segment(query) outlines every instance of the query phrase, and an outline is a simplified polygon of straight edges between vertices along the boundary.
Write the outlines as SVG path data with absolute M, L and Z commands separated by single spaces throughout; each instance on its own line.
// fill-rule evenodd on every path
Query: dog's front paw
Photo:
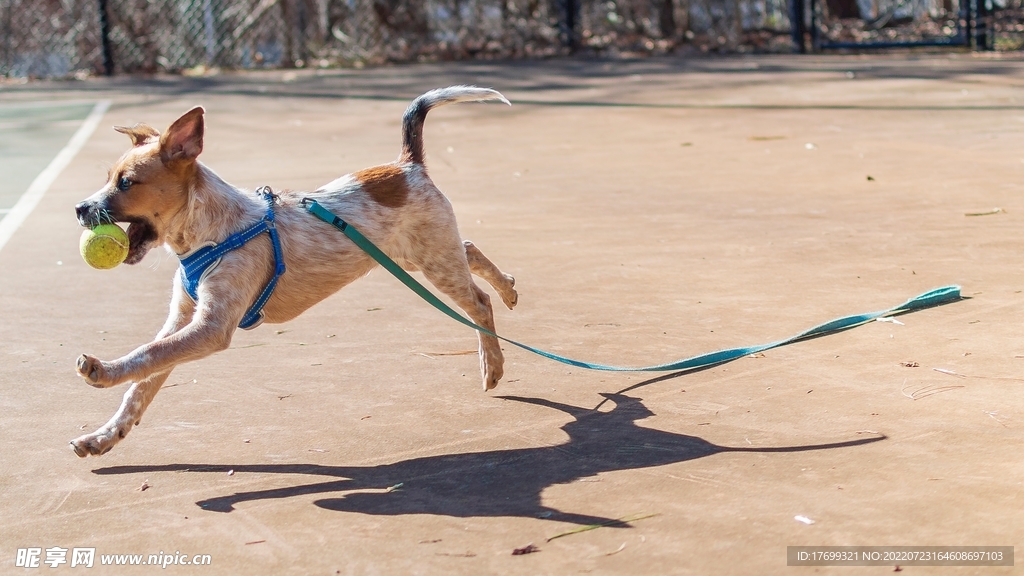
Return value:
M 83 354 L 77 360 L 77 372 L 89 385 L 100 388 L 104 388 L 112 386 L 116 383 L 111 378 L 105 363 L 89 355 Z
M 93 433 L 81 436 L 71 441 L 70 446 L 77 456 L 84 458 L 90 455 L 97 456 L 105 454 L 121 439 L 126 435 L 127 430 L 112 428 L 106 426 Z

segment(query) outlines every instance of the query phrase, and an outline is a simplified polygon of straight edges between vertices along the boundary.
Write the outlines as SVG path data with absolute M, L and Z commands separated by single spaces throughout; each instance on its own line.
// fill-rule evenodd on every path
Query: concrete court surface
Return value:
M 27 102 L 23 101 L 12 103 L 0 102 L 0 172 L 4 177 L 0 182 L 0 219 L 6 216 L 17 200 L 28 188 L 37 175 L 44 170 L 62 146 L 66 144 L 93 107 L 91 103 L 57 101 Z
M 167 574 L 880 574 L 895 567 L 786 567 L 787 545 L 1014 546 L 1024 554 L 1024 344 L 1021 321 L 1024 310 L 1024 62 L 942 54 L 904 57 L 795 57 L 426 65 L 359 71 L 296 72 L 31 84 L 0 89 L 7 103 L 114 100 L 95 134 L 0 253 L 0 426 L 6 444 L 0 459 L 0 573 L 77 573 L 85 568 L 15 568 L 17 548 L 92 547 L 98 574 L 152 574 L 156 566 L 99 566 L 101 554 L 209 554 L 209 566 L 167 566 Z M 83 351 L 111 360 L 149 340 L 163 322 L 177 260 L 157 249 L 139 266 L 94 272 L 79 259 L 73 205 L 103 185 L 107 170 L 130 143 L 108 127 L 145 121 L 162 129 L 192 105 L 208 109 L 204 161 L 236 186 L 311 189 L 347 172 L 393 159 L 398 153 L 400 117 L 410 99 L 431 87 L 469 82 L 499 88 L 515 105 L 463 104 L 432 111 L 425 129 L 429 171 L 454 204 L 462 232 L 517 281 L 519 306 L 508 312 L 493 298 L 499 332 L 548 350 L 601 363 L 644 366 L 723 348 L 772 341 L 841 315 L 884 309 L 939 285 L 960 284 L 967 299 L 727 363 L 686 374 L 619 374 L 581 371 L 506 346 L 506 377 L 494 393 L 481 392 L 473 333 L 439 314 L 380 269 L 291 322 L 237 334 L 229 351 L 177 368 L 139 426 L 106 456 L 77 459 L 67 441 L 102 425 L 116 409 L 124 388 L 93 390 L 74 374 L 74 359 Z M 903 567 L 905 574 L 1011 574 L 1019 567 Z M 582 526 L 638 516 L 636 520 L 547 540 Z M 513 557 L 512 551 L 532 543 L 540 552 Z

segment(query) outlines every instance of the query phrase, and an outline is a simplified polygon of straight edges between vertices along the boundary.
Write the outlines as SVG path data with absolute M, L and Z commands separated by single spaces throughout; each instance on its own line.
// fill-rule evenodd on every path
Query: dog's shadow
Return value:
M 847 448 L 883 440 L 885 436 L 822 444 L 764 448 L 719 446 L 694 436 L 666 432 L 638 426 L 636 422 L 654 414 L 639 399 L 621 394 L 602 394 L 615 405 L 608 413 L 539 399 L 507 396 L 502 398 L 558 409 L 575 418 L 561 427 L 570 439 L 561 445 L 420 457 L 376 466 L 189 464 L 105 467 L 93 471 L 99 475 L 161 472 L 165 471 L 259 473 L 321 475 L 334 480 L 213 497 L 196 503 L 205 510 L 231 512 L 238 503 L 313 494 L 345 493 L 315 501 L 315 505 L 325 509 L 376 515 L 428 514 L 458 517 L 535 517 L 582 524 L 607 523 L 610 519 L 553 509 L 544 505 L 541 496 L 545 488 L 608 472 L 669 465 L 724 452 L 749 452 L 774 453 Z

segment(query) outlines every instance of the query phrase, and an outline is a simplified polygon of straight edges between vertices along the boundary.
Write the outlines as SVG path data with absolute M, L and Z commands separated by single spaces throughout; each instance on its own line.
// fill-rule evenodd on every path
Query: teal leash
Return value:
M 414 292 L 430 304 L 454 320 L 477 331 L 493 336 L 510 344 L 558 362 L 586 369 L 621 372 L 656 372 L 686 370 L 724 363 L 735 359 L 792 343 L 849 329 L 880 318 L 941 305 L 960 300 L 960 287 L 954 285 L 935 289 L 908 300 L 900 305 L 880 311 L 843 317 L 814 327 L 789 338 L 757 346 L 727 349 L 704 354 L 668 363 L 644 367 L 621 367 L 578 361 L 555 354 L 506 338 L 476 324 L 455 311 L 422 285 L 357 230 L 314 200 L 306 198 L 302 202 L 310 213 L 337 228 L 388 271 Z

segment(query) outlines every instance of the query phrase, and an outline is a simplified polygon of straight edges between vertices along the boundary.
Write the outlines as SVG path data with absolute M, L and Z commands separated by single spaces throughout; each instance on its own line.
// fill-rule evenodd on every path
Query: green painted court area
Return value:
M 4 217 L 28 188 L 32 182 L 46 167 L 66 144 L 95 105 L 89 102 L 59 103 L 0 104 L 0 172 L 3 176 L 0 180 L 0 218 Z

